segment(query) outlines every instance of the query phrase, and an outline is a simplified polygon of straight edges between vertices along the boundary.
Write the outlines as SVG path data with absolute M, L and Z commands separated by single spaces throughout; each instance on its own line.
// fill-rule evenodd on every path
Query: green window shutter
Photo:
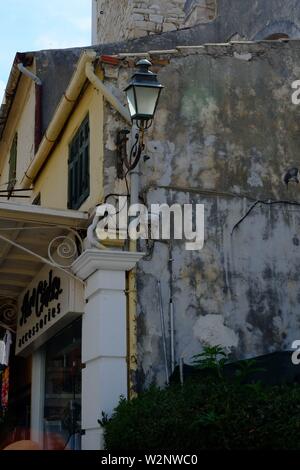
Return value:
M 69 150 L 68 175 L 68 208 L 73 209 L 78 209 L 90 194 L 90 173 L 89 168 L 90 164 L 89 149 L 90 144 L 89 143 L 89 116 L 83 122 L 73 139 L 70 145 Z
M 17 161 L 17 152 L 18 136 L 16 133 L 15 136 L 13 140 L 10 152 L 9 167 L 9 173 L 8 190 L 11 191 L 14 187 L 16 183 L 16 179 Z

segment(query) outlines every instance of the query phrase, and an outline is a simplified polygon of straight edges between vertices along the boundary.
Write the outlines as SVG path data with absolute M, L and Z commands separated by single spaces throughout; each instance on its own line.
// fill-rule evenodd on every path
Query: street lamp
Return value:
M 138 69 L 133 75 L 130 82 L 124 91 L 126 94 L 130 116 L 133 124 L 135 122 L 139 130 L 135 137 L 136 140 L 131 149 L 129 156 L 127 154 L 127 146 L 129 130 L 123 129 L 118 132 L 117 141 L 117 174 L 118 178 L 125 178 L 129 171 L 132 171 L 138 164 L 140 160 L 142 152 L 145 148 L 144 141 L 144 134 L 145 130 L 149 129 L 152 123 L 157 107 L 161 92 L 164 87 L 159 82 L 157 78 L 157 74 L 150 71 L 151 62 L 146 59 L 142 59 L 137 62 Z M 124 170 L 124 165 L 127 170 L 125 174 Z M 148 159 L 145 155 L 144 159 Z
M 152 64 L 146 58 L 136 63 L 139 69 L 132 77 L 131 81 L 124 91 L 126 92 L 130 115 L 133 122 L 136 121 L 137 126 L 141 129 L 148 129 L 151 125 L 158 103 L 161 91 L 164 87 L 158 82 L 157 75 L 149 70 Z

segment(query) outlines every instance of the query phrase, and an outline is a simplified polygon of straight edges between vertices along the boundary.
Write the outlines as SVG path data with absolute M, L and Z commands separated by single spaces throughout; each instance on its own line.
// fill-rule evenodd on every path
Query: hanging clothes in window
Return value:
M 7 411 L 8 407 L 9 387 L 9 367 L 8 367 L 2 372 L 2 376 L 1 395 L 1 403 L 2 411 L 5 413 Z
M 2 366 L 8 366 L 9 362 L 10 350 L 12 342 L 12 337 L 11 333 L 7 330 L 5 333 L 3 340 L 0 341 L 0 369 L 1 367 Z
M 6 353 L 6 346 L 4 340 L 0 340 L 0 370 L 2 370 L 5 366 L 4 361 L 5 363 Z

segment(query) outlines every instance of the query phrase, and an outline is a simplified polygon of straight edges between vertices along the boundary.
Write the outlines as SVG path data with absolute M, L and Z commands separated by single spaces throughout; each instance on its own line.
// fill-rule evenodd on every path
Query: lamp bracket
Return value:
M 128 136 L 130 133 L 130 131 L 126 129 L 123 129 L 118 131 L 116 144 L 117 148 L 117 163 L 116 161 L 117 169 L 117 178 L 120 179 L 124 179 L 125 175 L 124 170 L 124 163 L 127 156 L 127 148 Z
M 135 136 L 135 141 L 131 149 L 130 153 L 128 158 L 127 143 L 129 140 L 128 135 L 130 131 L 126 129 L 123 129 L 118 132 L 116 146 L 117 144 L 117 177 L 120 179 L 124 179 L 130 171 L 134 170 L 138 164 L 140 160 L 143 151 L 145 147 L 144 142 L 144 130 L 142 127 Z

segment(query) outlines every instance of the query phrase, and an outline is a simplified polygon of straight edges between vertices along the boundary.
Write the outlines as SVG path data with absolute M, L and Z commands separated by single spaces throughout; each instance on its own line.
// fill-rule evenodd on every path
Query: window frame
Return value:
M 78 210 L 85 201 L 86 201 L 90 194 L 90 124 L 89 113 L 85 118 L 84 118 L 69 144 L 68 163 L 68 209 Z M 81 141 L 82 137 L 82 132 L 84 136 L 83 141 Z M 85 135 L 87 131 L 89 135 Z

